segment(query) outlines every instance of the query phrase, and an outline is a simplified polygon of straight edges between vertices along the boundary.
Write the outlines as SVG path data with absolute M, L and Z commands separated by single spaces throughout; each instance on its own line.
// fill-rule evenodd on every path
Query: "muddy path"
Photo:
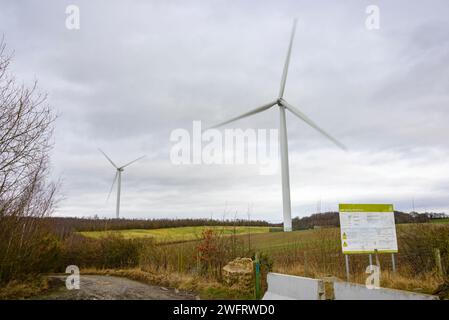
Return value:
M 49 276 L 49 281 L 51 288 L 45 295 L 37 297 L 34 299 L 49 300 L 194 300 L 198 297 L 194 294 L 185 292 L 181 292 L 175 289 L 171 289 L 158 286 L 152 286 L 140 282 L 119 277 L 96 275 L 82 275 L 80 278 L 80 290 L 68 290 L 65 285 L 66 276 L 60 276 Z

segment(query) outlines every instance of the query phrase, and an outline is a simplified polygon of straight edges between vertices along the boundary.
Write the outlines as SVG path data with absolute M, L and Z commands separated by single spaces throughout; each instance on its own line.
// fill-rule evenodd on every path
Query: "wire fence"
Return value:
M 449 263 L 449 257 L 447 253 L 442 251 L 438 248 L 429 248 L 421 248 L 412 252 L 404 250 L 394 254 L 388 253 L 370 254 L 357 254 L 349 255 L 349 272 L 351 276 L 356 278 L 362 275 L 366 276 L 366 269 L 370 264 L 379 265 L 382 271 L 385 271 L 399 275 L 403 277 L 418 277 L 424 275 L 434 274 L 436 276 L 443 277 L 447 274 Z M 329 246 L 323 245 L 319 247 L 315 245 L 305 246 L 301 243 L 291 244 L 283 249 L 277 248 L 266 248 L 264 251 L 269 254 L 275 262 L 276 269 L 290 273 L 307 276 L 334 276 L 342 279 L 346 279 L 346 259 L 339 246 Z

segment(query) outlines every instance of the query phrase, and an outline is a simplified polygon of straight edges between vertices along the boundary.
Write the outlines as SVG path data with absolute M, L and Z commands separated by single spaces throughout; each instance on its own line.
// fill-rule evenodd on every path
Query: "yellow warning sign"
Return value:
M 346 233 L 343 233 L 342 239 L 343 238 L 345 241 L 347 238 Z
M 347 247 L 348 246 L 346 242 L 346 240 L 343 244 L 343 247 Z

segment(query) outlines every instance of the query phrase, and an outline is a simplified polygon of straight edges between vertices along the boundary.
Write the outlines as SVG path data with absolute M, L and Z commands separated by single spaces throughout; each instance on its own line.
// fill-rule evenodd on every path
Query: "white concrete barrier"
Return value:
M 363 285 L 345 282 L 334 282 L 334 292 L 335 300 L 436 300 L 440 299 L 436 296 L 416 293 L 407 291 L 390 289 L 386 288 L 373 289 L 369 289 Z
M 275 273 L 268 273 L 267 277 L 268 289 L 263 298 L 263 300 L 321 300 L 324 293 L 323 280 L 302 277 Z
M 275 273 L 268 273 L 267 277 L 268 289 L 262 300 L 323 300 L 327 299 L 344 300 L 439 300 L 437 296 L 422 294 L 406 291 L 383 288 L 375 289 L 369 289 L 363 285 L 327 279 L 327 280 L 309 278 Z

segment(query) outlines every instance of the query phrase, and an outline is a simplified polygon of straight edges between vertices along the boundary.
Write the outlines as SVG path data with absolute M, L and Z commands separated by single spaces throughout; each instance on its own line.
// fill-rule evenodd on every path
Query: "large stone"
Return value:
M 229 285 L 237 285 L 243 289 L 250 291 L 252 290 L 254 285 L 253 276 L 253 261 L 249 258 L 236 258 L 223 267 L 223 278 L 225 283 Z

